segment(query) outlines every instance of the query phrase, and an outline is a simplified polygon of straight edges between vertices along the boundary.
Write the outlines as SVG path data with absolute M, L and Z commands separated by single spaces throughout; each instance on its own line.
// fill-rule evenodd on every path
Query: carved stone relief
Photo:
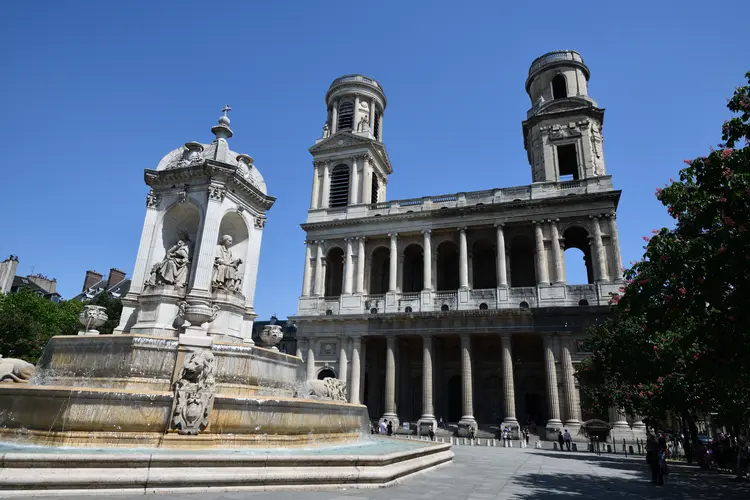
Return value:
M 146 207 L 148 208 L 152 208 L 157 209 L 159 206 L 161 199 L 160 201 L 160 196 L 156 194 L 152 189 L 147 195 L 146 202 Z
M 221 202 L 223 200 L 225 195 L 226 190 L 218 186 L 209 186 L 208 191 L 209 189 L 209 199 Z
M 172 428 L 178 430 L 179 434 L 197 435 L 208 426 L 208 417 L 213 405 L 215 390 L 215 359 L 213 353 L 209 350 L 199 350 L 186 353 L 179 377 L 174 384 L 175 404 L 172 419 Z
M 6 382 L 27 383 L 30 378 L 34 375 L 35 370 L 35 366 L 23 360 L 14 358 L 4 358 L 0 354 L 0 382 Z
M 325 399 L 337 401 L 346 401 L 346 392 L 347 388 L 345 382 L 334 378 L 327 378 L 323 380 L 307 380 L 295 394 L 295 397 L 303 397 L 315 399 Z
M 320 342 L 319 355 L 322 356 L 333 356 L 336 351 L 336 342 Z

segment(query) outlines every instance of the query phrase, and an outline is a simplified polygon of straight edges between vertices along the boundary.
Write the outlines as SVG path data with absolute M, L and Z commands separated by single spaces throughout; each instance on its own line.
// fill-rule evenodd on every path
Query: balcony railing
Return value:
M 617 292 L 620 283 L 599 284 L 501 288 L 399 293 L 363 295 L 351 295 L 340 297 L 300 297 L 298 315 L 328 315 L 371 314 L 446 311 L 466 310 L 491 309 L 523 309 L 539 307 L 574 307 L 604 305 L 608 304 L 611 293 Z
M 529 70 L 529 75 L 530 75 L 543 66 L 551 62 L 566 60 L 578 62 L 583 64 L 583 60 L 578 52 L 570 50 L 560 50 L 558 51 L 553 51 L 536 58 L 532 63 Z

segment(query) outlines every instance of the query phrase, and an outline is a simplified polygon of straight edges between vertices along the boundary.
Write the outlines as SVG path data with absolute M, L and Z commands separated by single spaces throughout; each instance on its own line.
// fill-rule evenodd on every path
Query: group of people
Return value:
M 380 423 L 376 425 L 371 425 L 371 434 L 384 434 L 388 436 L 392 436 L 394 430 L 392 421 L 380 421 Z

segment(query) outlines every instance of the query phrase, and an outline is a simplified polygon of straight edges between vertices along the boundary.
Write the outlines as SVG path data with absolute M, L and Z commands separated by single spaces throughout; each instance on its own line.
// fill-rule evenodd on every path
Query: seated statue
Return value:
M 166 255 L 162 261 L 155 264 L 152 268 L 150 277 L 145 284 L 146 286 L 167 285 L 171 285 L 184 288 L 187 284 L 189 267 L 190 262 L 189 257 L 189 247 L 185 241 L 180 240 L 167 251 Z
M 240 292 L 242 279 L 239 271 L 239 267 L 242 263 L 241 259 L 234 259 L 231 251 L 228 247 L 233 243 L 232 237 L 228 235 L 224 235 L 221 239 L 215 258 L 212 285 L 212 290 L 223 290 L 231 292 Z

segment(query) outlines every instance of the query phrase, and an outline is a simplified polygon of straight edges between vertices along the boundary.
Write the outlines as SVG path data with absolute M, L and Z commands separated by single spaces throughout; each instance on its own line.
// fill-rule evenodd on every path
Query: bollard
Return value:
M 485 441 L 486 447 L 489 447 L 490 445 L 490 440 L 488 439 Z
M 537 439 L 535 446 L 536 449 L 542 449 L 541 442 L 538 440 Z
M 572 445 L 572 451 L 576 451 L 577 453 L 578 449 L 577 451 L 577 446 L 575 442 L 573 442 Z
M 553 451 L 558 451 L 558 444 L 555 440 L 555 442 L 553 442 Z
M 509 446 L 512 448 L 513 447 L 513 443 L 511 439 L 509 439 L 508 442 L 509 442 Z
M 627 455 L 626 444 L 625 438 L 622 438 L 622 451 L 626 453 Z

